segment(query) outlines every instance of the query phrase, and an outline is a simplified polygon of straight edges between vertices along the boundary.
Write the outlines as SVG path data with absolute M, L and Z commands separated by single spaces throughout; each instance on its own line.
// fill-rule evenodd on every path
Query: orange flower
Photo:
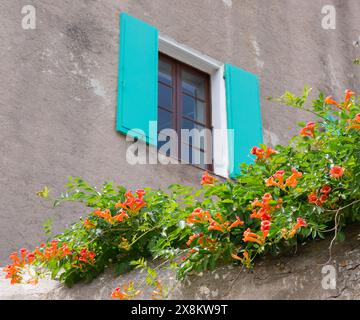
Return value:
M 203 233 L 199 233 L 201 234 L 194 234 L 190 236 L 186 244 L 189 246 L 191 245 L 193 241 L 199 238 L 202 238 L 203 237 Z
M 265 158 L 268 159 L 272 154 L 276 154 L 277 152 L 273 149 L 271 147 L 267 147 L 266 151 L 265 152 Z
M 316 203 L 318 199 L 317 195 L 313 192 L 314 193 L 311 193 L 308 197 L 308 202 L 312 204 L 315 204 Z
M 339 166 L 333 166 L 330 171 L 330 174 L 332 177 L 337 179 L 342 177 L 344 173 L 345 169 L 343 167 Z
M 200 220 L 199 222 L 193 214 L 191 214 L 191 215 L 187 217 L 186 221 L 188 224 L 192 224 L 200 222 Z
M 355 92 L 351 91 L 353 90 L 347 89 L 345 91 L 345 102 L 348 102 L 352 96 L 353 97 L 355 94 Z
M 292 170 L 293 174 L 286 180 L 286 186 L 288 186 L 292 188 L 294 188 L 296 187 L 298 182 L 297 179 L 302 177 L 302 173 L 297 171 L 295 168 L 292 168 Z
M 292 237 L 296 234 L 297 230 L 301 228 L 302 227 L 307 227 L 307 223 L 306 222 L 303 218 L 299 217 L 298 216 L 297 221 L 295 225 L 289 233 L 289 236 Z
M 355 122 L 360 123 L 360 113 L 359 113 L 355 116 L 354 120 Z
M 229 231 L 234 228 L 240 225 L 244 225 L 244 221 L 241 221 L 239 217 L 237 215 L 236 217 L 236 221 L 231 224 L 228 228 Z
M 351 96 L 352 98 L 355 94 L 355 92 L 354 92 L 349 89 L 345 90 L 345 93 L 344 104 L 347 110 L 348 109 L 349 111 L 349 107 Z
M 328 195 L 326 194 L 324 194 L 320 196 L 319 200 L 322 205 L 328 198 Z
M 284 180 L 285 172 L 284 170 L 280 170 L 276 172 L 273 176 L 265 180 L 266 186 L 269 187 L 277 187 L 281 188 L 288 187 L 294 188 L 296 187 L 298 183 L 297 179 L 302 177 L 302 173 L 298 171 L 294 168 L 291 169 L 292 175 L 288 178 L 286 180 L 284 184 Z
M 120 201 L 114 205 L 117 208 L 121 208 L 131 214 L 135 214 L 139 212 L 146 204 L 144 200 L 143 201 L 143 196 L 145 193 L 145 191 L 141 189 L 135 191 L 136 195 L 137 193 L 137 198 L 132 194 L 131 190 L 128 190 L 125 194 L 126 200 L 123 202 Z
M 245 250 L 243 253 L 243 258 L 239 257 L 237 254 L 233 253 L 231 253 L 231 257 L 236 260 L 241 261 L 246 267 L 250 267 L 251 263 L 251 260 L 249 256 L 249 253 Z
M 118 287 L 114 289 L 111 295 L 112 298 L 115 299 L 125 300 L 129 297 L 128 296 L 127 294 L 122 292 L 120 287 Z
M 55 239 L 50 242 L 50 246 L 47 246 L 43 244 L 41 246 L 41 250 L 38 246 L 33 253 L 36 257 L 36 259 L 38 259 L 41 261 L 48 261 L 56 259 L 62 259 L 66 257 L 67 256 L 72 254 L 72 251 L 71 251 L 66 243 L 63 243 L 58 249 L 58 241 Z
M 251 264 L 251 260 L 248 252 L 245 250 L 243 253 L 243 263 L 246 267 L 250 268 Z
M 269 212 L 264 212 L 261 216 L 261 220 L 263 221 L 270 220 L 271 218 L 271 216 L 267 213 Z M 265 211 L 265 209 L 263 208 L 258 211 L 263 211 L 261 210 Z
M 278 184 L 275 180 L 273 176 L 265 180 L 265 183 L 267 187 L 276 186 L 278 186 Z
M 279 170 L 281 171 L 277 171 L 274 175 L 273 177 L 278 180 L 278 184 L 281 185 L 283 185 L 283 183 L 285 172 L 284 170 Z
M 121 210 L 118 214 L 113 217 L 114 222 L 115 221 L 121 222 L 125 219 L 123 218 L 129 218 L 128 214 L 125 211 Z
M 262 196 L 263 205 L 266 204 L 273 199 L 272 195 L 269 193 L 265 193 L 267 194 L 264 194 L 263 198 Z
M 266 185 L 267 186 L 275 186 L 280 187 L 280 188 L 284 186 L 284 179 L 285 171 L 283 170 L 278 170 L 273 176 L 266 180 L 265 179 Z
M 353 118 L 355 119 L 349 120 L 350 124 L 348 128 L 351 129 L 360 129 L 360 113 L 358 114 Z
M 146 192 L 142 189 L 138 189 L 137 191 L 136 189 L 136 193 L 139 199 L 142 199 Z
M 16 252 L 12 253 L 9 257 L 11 261 L 12 259 L 12 264 L 10 264 L 4 267 L 3 270 L 6 274 L 5 277 L 6 279 L 10 279 L 10 282 L 13 286 L 13 284 L 20 283 L 23 279 L 21 274 L 22 270 L 26 265 L 30 265 L 34 262 L 36 258 L 34 254 L 35 253 L 29 252 L 25 249 L 24 248 L 20 249 L 19 254 Z M 35 283 L 37 279 L 31 279 L 26 283 Z
M 303 227 L 307 227 L 307 223 L 306 222 L 303 218 L 299 217 L 297 219 L 297 223 L 296 225 L 298 228 Z
M 283 200 L 282 199 L 278 199 L 276 203 L 278 204 L 271 204 L 270 206 L 270 201 L 274 199 L 270 193 L 266 193 L 262 198 L 261 202 L 257 199 L 256 198 L 251 204 L 253 208 L 255 207 L 259 207 L 261 208 L 257 211 L 258 210 L 253 210 L 251 215 L 250 216 L 251 219 L 257 218 L 258 219 L 265 220 L 269 220 L 271 219 L 271 215 L 273 211 L 280 208 L 283 202 Z
M 321 193 L 325 194 L 329 194 L 331 192 L 332 188 L 330 186 L 326 185 L 324 186 L 323 186 L 320 190 Z
M 107 209 L 103 211 L 100 211 L 102 210 L 98 208 L 96 209 L 95 209 L 93 213 L 94 215 L 102 218 L 111 223 L 113 222 L 112 220 L 112 216 L 109 209 Z
M 264 238 L 266 238 L 269 232 L 271 224 L 271 222 L 267 220 L 265 220 L 261 222 L 261 232 L 263 232 Z
M 250 216 L 251 219 L 255 219 L 268 220 L 271 218 L 269 214 L 268 213 L 268 209 L 264 208 L 262 208 L 257 211 L 255 209 Z
M 208 228 L 209 231 L 215 230 L 218 231 L 223 232 L 221 233 L 225 232 L 223 228 L 219 225 L 219 223 L 214 220 L 213 219 L 210 223 L 210 224 Z
M 315 138 L 315 128 L 316 124 L 313 122 L 309 122 L 305 127 L 300 130 L 300 135 L 303 136 L 308 136 L 314 138 Z
M 119 287 L 115 288 L 112 293 L 111 296 L 113 299 L 128 300 L 134 299 L 137 296 L 141 293 L 141 291 L 134 288 L 134 284 L 133 281 L 130 281 L 128 285 L 123 285 L 123 292 L 122 289 Z
M 13 285 L 21 282 L 22 278 L 20 275 L 21 268 L 19 266 L 13 264 L 9 265 L 8 265 L 2 269 L 6 273 L 5 278 L 6 279 L 10 279 L 11 286 L 12 285 Z
M 95 209 L 94 214 L 94 215 L 102 218 L 108 222 L 112 224 L 116 222 L 122 222 L 124 218 L 129 218 L 128 214 L 124 210 L 120 210 L 117 215 L 113 216 L 111 214 L 109 209 L 107 209 L 103 211 L 100 210 L 102 209 Z M 120 203 L 118 203 L 114 206 L 118 205 Z
M 219 220 L 221 222 L 223 222 L 223 218 L 220 212 L 218 212 L 215 214 L 215 218 Z
M 201 185 L 212 185 L 217 181 L 218 181 L 215 177 L 211 176 L 206 170 L 202 176 L 201 181 Z
M 330 105 L 334 105 L 338 107 L 339 108 L 341 108 L 339 104 L 331 97 L 333 96 L 330 96 L 326 97 L 326 98 L 324 102 L 326 102 L 324 103 Z
M 243 237 L 243 241 L 246 242 L 253 242 L 259 244 L 261 247 L 264 243 L 264 239 L 263 239 L 258 235 L 254 233 L 252 233 L 250 228 L 249 228 L 244 232 Z
M 265 150 L 256 146 L 254 146 L 251 150 L 250 152 L 251 154 L 256 156 L 257 158 L 255 161 L 266 159 L 267 159 L 273 154 L 277 153 L 275 150 L 270 147 L 265 147 Z
M 242 258 L 241 258 L 237 255 L 233 253 L 231 253 L 231 257 L 236 260 L 241 261 L 242 261 Z
M 251 219 L 261 219 L 262 215 L 260 213 L 259 214 L 257 210 L 253 210 L 251 215 L 250 216 Z
M 261 203 L 257 197 L 251 204 L 252 207 L 261 207 L 262 205 L 262 201 Z
M 353 124 L 349 126 L 348 129 L 360 129 L 360 124 Z
M 204 223 L 210 220 L 211 220 L 211 216 L 209 212 L 205 211 L 204 211 L 200 208 L 196 208 L 186 220 L 188 224 L 201 223 L 203 224 Z
M 266 186 L 275 186 L 280 188 L 289 187 L 295 188 L 296 187 L 298 182 L 297 179 L 301 177 L 302 177 L 302 173 L 297 171 L 295 168 L 292 168 L 292 175 L 286 179 L 285 184 L 284 181 L 285 172 L 284 170 L 280 170 L 276 172 L 273 176 L 265 180 Z
M 89 220 L 90 219 L 85 219 L 84 224 L 85 228 L 89 230 L 90 229 L 94 228 L 95 226 L 96 225 Z
M 31 264 L 35 261 L 36 257 L 34 253 L 30 253 L 27 255 L 28 263 L 29 264 Z
M 262 160 L 265 152 L 263 149 L 259 148 L 256 146 L 254 146 L 251 150 L 250 152 L 251 154 L 256 156 L 257 157 L 256 161 L 261 160 Z
M 101 217 L 102 212 L 100 208 L 96 208 L 93 213 L 95 216 Z
M 72 254 L 72 253 L 67 244 L 65 243 L 63 243 L 59 250 L 60 250 L 61 254 L 59 255 L 63 258 L 67 256 Z
M 89 251 L 85 248 L 84 248 L 79 252 L 78 261 L 79 261 L 90 264 L 94 264 L 94 259 L 96 255 L 94 252 Z
M 273 178 L 279 182 L 275 182 L 275 186 L 277 186 L 282 187 L 284 184 L 284 178 L 285 172 L 284 170 L 280 170 L 276 172 L 273 177 L 275 177 Z
M 311 193 L 308 197 L 308 202 L 314 204 L 321 207 L 324 202 L 328 199 L 328 196 L 331 191 L 332 190 L 330 186 L 326 185 L 320 189 L 320 193 L 322 194 L 319 198 L 315 192 Z
M 153 290 L 151 296 L 153 300 L 157 300 L 161 299 L 161 300 L 165 299 L 165 295 L 166 296 L 162 285 L 161 284 L 159 280 L 158 279 L 155 283 L 156 290 Z
M 294 177 L 297 178 L 303 177 L 302 176 L 303 174 L 301 172 L 297 171 L 297 169 L 296 168 L 292 168 L 292 172 Z
M 292 188 L 296 188 L 298 182 L 297 179 L 292 176 L 290 177 L 286 180 L 286 184 L 287 186 Z

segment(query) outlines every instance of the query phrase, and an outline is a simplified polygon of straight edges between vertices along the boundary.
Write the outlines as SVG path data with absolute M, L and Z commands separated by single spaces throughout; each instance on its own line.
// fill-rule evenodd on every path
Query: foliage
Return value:
M 256 158 L 252 165 L 241 164 L 242 174 L 235 180 L 219 181 L 206 172 L 201 181 L 202 187 L 198 189 L 180 185 L 171 185 L 167 191 L 148 189 L 131 192 L 108 181 L 99 189 L 78 178 L 70 178 L 64 194 L 54 201 L 55 207 L 66 201 L 80 202 L 90 209 L 88 215 L 57 236 L 51 241 L 30 252 L 22 250 L 19 254 L 14 253 L 11 257 L 13 264 L 6 267 L 7 276 L 14 283 L 24 281 L 23 267 L 30 264 L 36 279 L 45 274 L 50 274 L 52 278 L 58 278 L 69 286 L 81 280 L 90 281 L 111 265 L 118 275 L 137 267 L 145 268 L 148 273 L 146 284 L 155 286 L 154 299 L 166 296 L 165 290 L 159 282 L 157 272 L 145 263 L 146 258 L 161 259 L 176 268 L 178 276 L 181 280 L 190 273 L 216 268 L 218 264 L 227 261 L 250 268 L 258 255 L 268 253 L 276 254 L 307 239 L 324 238 L 324 233 L 334 230 L 338 240 L 343 239 L 342 228 L 347 224 L 360 220 L 360 100 L 348 89 L 343 103 L 339 103 L 321 94 L 311 107 L 307 106 L 310 89 L 306 87 L 300 98 L 287 91 L 280 99 L 271 99 L 295 108 L 308 111 L 316 115 L 319 122 L 299 123 L 302 128 L 299 135 L 294 137 L 287 146 L 278 146 L 274 149 L 264 145 L 256 146 L 250 151 Z M 140 292 L 131 284 L 114 289 L 113 298 L 127 299 L 136 297 Z M 39 195 L 49 199 L 49 190 L 45 188 Z M 26 281 L 34 282 L 34 277 Z

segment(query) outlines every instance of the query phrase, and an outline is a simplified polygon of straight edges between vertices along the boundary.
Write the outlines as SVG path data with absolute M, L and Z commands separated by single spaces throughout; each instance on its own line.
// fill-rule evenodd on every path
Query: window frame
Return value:
M 225 82 L 225 64 L 195 49 L 177 41 L 165 34 L 159 32 L 158 39 L 158 51 L 167 55 L 179 61 L 183 62 L 209 74 L 211 78 L 211 95 L 212 111 L 213 141 L 213 164 L 214 168 L 213 173 L 220 177 L 229 178 L 230 170 L 230 153 L 229 144 L 232 138 L 232 131 L 228 129 L 228 118 Z
M 160 106 L 158 102 L 158 113 L 160 109 L 172 113 L 172 127 L 177 133 L 178 137 L 181 137 L 182 121 L 184 119 L 211 131 L 213 134 L 212 109 L 211 76 L 211 75 L 177 59 L 161 52 L 158 52 L 158 59 L 170 64 L 172 71 L 172 105 L 172 111 Z M 181 76 L 182 70 L 204 79 L 204 100 L 184 93 L 181 82 L 182 78 Z M 204 123 L 183 115 L 183 110 L 182 95 L 185 94 L 203 103 L 205 108 L 205 119 Z M 205 164 L 205 170 L 212 172 L 214 172 L 214 146 L 211 156 L 212 161 L 211 164 Z M 178 141 L 178 160 L 181 161 L 181 150 L 182 142 Z M 199 165 L 188 162 L 188 164 L 204 170 L 204 168 Z M 158 77 L 158 82 L 168 87 L 171 87 L 169 85 L 161 82 Z M 213 139 L 209 142 L 213 145 Z M 200 151 L 204 151 L 201 147 Z

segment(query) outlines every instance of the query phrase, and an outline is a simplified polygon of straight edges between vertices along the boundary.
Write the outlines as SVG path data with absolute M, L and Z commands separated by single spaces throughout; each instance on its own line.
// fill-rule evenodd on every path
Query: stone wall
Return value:
M 126 140 L 115 130 L 115 121 L 119 35 L 119 12 L 125 11 L 156 26 L 161 32 L 184 44 L 218 60 L 235 64 L 260 76 L 262 109 L 265 141 L 272 145 L 286 141 L 296 132 L 295 121 L 309 119 L 308 115 L 267 103 L 266 96 L 280 96 L 286 89 L 298 91 L 307 83 L 338 97 L 345 88 L 359 89 L 359 75 L 355 73 L 351 62 L 357 53 L 352 44 L 360 35 L 358 20 L 360 13 L 360 2 L 356 0 L 279 1 L 275 0 L 181 0 L 76 0 L 1 0 L 0 5 L 0 179 L 0 262 L 5 260 L 9 252 L 24 246 L 30 248 L 44 240 L 41 224 L 50 216 L 55 222 L 55 233 L 84 213 L 77 205 L 68 205 L 53 211 L 50 205 L 36 198 L 35 193 L 46 184 L 55 193 L 60 193 L 69 175 L 82 177 L 93 184 L 100 184 L 107 179 L 131 187 L 164 187 L 171 183 L 197 184 L 201 173 L 195 168 L 188 166 L 131 166 L 125 162 Z M 21 8 L 29 3 L 37 8 L 37 26 L 35 30 L 23 30 L 21 26 Z M 336 5 L 337 12 L 337 30 L 321 29 L 322 7 L 328 4 Z

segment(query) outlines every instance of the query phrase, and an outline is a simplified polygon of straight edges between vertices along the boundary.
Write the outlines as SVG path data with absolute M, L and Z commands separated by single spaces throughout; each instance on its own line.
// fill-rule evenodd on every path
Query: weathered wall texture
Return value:
M 265 257 L 258 261 L 253 271 L 242 270 L 234 266 L 228 266 L 220 268 L 213 272 L 208 272 L 200 276 L 193 276 L 183 283 L 176 282 L 174 274 L 170 271 L 160 272 L 160 278 L 165 287 L 172 290 L 171 299 L 222 299 L 226 300 L 239 299 L 343 299 L 360 299 L 360 241 L 359 236 L 360 226 L 352 226 L 347 229 L 345 242 L 333 246 L 331 259 L 329 259 L 329 247 L 330 239 L 312 242 L 297 248 L 296 253 L 292 252 L 280 257 Z M 55 281 L 47 280 L 42 280 L 38 286 L 26 285 L 10 285 L 8 280 L 0 279 L 0 300 L 5 299 L 109 299 L 113 289 L 132 280 L 138 285 L 144 280 L 146 274 L 135 271 L 116 278 L 110 270 L 89 284 L 79 284 L 69 289 Z M 328 269 L 323 269 L 324 264 L 334 268 L 335 289 L 326 287 L 329 283 L 328 278 L 330 274 Z M 139 286 L 144 293 L 139 299 L 151 299 L 151 288 Z
M 353 73 L 352 60 L 356 53 L 352 43 L 360 34 L 358 19 L 360 12 L 360 2 L 356 0 L 281 1 L 277 0 L 197 0 L 76 0 L 1 0 L 0 5 L 0 195 L 0 261 L 4 260 L 8 252 L 23 246 L 30 247 L 44 239 L 41 224 L 48 217 L 54 218 L 57 231 L 83 213 L 78 207 L 67 205 L 63 209 L 51 210 L 49 205 L 36 198 L 34 193 L 46 184 L 56 193 L 61 191 L 68 175 L 80 176 L 96 185 L 110 179 L 130 187 L 149 186 L 162 187 L 175 182 L 191 184 L 197 183 L 200 173 L 196 168 L 185 166 L 129 166 L 125 160 L 126 143 L 124 137 L 115 131 L 115 119 L 119 33 L 119 12 L 125 11 L 154 25 L 163 33 L 218 60 L 235 64 L 259 75 L 261 80 L 262 109 L 265 141 L 271 144 L 287 141 L 295 132 L 295 120 L 306 120 L 309 116 L 266 102 L 266 96 L 279 96 L 287 89 L 299 91 L 305 83 L 339 96 L 346 87 L 359 88 L 359 75 Z M 327 4 L 335 4 L 337 11 L 337 29 L 329 31 L 321 29 L 321 7 Z M 21 8 L 29 3 L 37 8 L 37 30 L 22 30 L 21 25 Z

